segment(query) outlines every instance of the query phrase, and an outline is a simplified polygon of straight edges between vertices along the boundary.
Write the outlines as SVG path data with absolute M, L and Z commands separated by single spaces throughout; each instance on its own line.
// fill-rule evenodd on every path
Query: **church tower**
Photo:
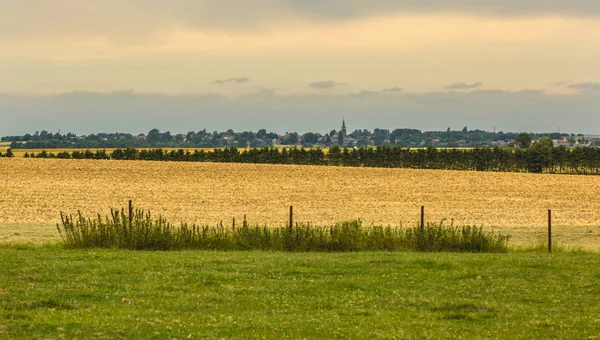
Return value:
M 347 136 L 347 131 L 345 123 L 345 119 L 343 119 L 343 122 L 342 127 L 340 133 L 342 134 L 343 138 L 346 138 Z

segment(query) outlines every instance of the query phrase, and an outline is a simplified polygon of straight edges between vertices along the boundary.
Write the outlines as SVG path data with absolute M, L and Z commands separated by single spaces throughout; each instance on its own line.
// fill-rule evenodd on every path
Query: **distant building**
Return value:
M 569 147 L 571 146 L 571 143 L 567 140 L 553 140 L 553 145 L 556 147 L 562 146 Z
M 353 138 L 348 136 L 345 122 L 345 118 L 342 123 L 342 126 L 340 131 L 331 136 L 331 141 L 335 143 L 337 143 L 340 139 L 340 134 L 341 136 L 343 141 L 343 145 L 345 146 L 356 140 Z

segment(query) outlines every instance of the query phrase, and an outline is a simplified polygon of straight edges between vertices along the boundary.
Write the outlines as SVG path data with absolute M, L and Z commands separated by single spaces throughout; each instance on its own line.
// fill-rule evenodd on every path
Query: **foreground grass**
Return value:
M 215 252 L 205 251 L 162 252 L 138 252 L 118 250 L 66 250 L 57 246 L 0 247 L 0 338 L 265 338 L 488 338 L 586 338 L 600 335 L 600 253 L 516 253 L 500 254 L 344 253 Z

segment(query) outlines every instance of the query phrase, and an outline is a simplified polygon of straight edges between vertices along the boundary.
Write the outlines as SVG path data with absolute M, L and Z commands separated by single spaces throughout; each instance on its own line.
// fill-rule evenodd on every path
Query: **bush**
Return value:
M 481 227 L 444 225 L 444 223 L 430 224 L 424 227 L 404 228 L 387 226 L 363 227 L 361 221 L 348 221 L 329 226 L 313 226 L 309 224 L 298 224 L 292 228 L 288 226 L 272 228 L 255 226 L 251 227 L 245 222 L 241 227 L 201 226 L 183 224 L 176 226 L 161 218 L 153 219 L 150 212 L 136 210 L 131 217 L 123 209 L 117 210 L 112 209 L 110 216 L 103 218 L 99 215 L 95 219 L 85 218 L 79 213 L 75 218 L 61 214 L 61 224 L 57 224 L 57 228 L 67 246 L 77 248 L 118 248 L 134 250 L 170 250 L 197 249 L 229 251 L 234 250 L 258 250 L 300 252 L 345 252 L 368 251 L 409 251 L 432 252 L 506 252 L 509 236 L 484 231 Z

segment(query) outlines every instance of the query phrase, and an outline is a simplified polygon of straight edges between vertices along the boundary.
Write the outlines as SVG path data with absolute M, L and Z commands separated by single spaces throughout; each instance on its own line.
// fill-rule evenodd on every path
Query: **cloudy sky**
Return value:
M 350 128 L 380 128 L 460 129 L 464 126 L 489 130 L 520 131 L 556 131 L 600 133 L 600 43 L 600 0 L 283 0 L 18 0 L 0 0 L 0 136 L 42 130 L 82 133 L 105 131 L 146 132 L 153 127 L 178 133 L 193 130 L 254 130 L 265 128 L 279 132 L 327 131 L 338 126 L 345 117 Z

